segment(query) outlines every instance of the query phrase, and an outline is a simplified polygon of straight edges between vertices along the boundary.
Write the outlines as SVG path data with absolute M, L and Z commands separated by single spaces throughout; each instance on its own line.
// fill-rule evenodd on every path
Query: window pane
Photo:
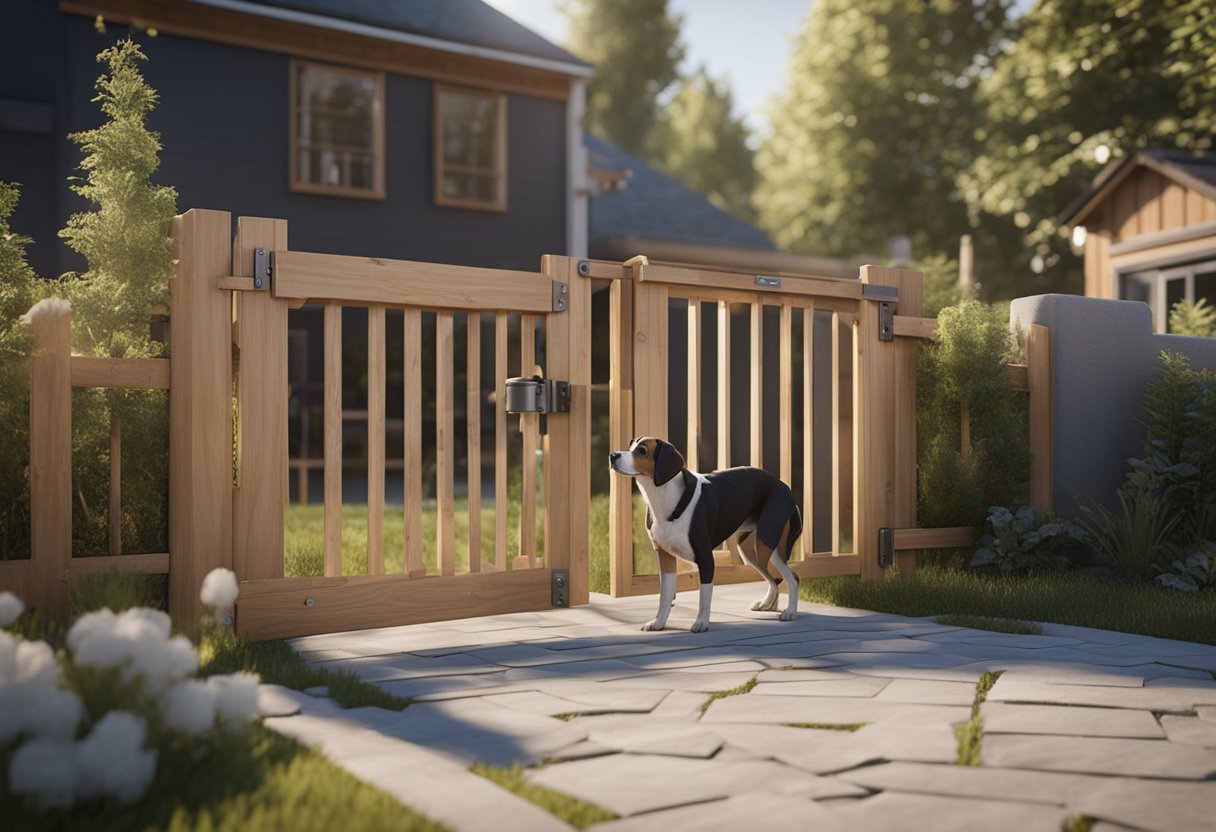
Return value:
M 495 176 L 476 174 L 454 173 L 445 173 L 443 180 L 443 192 L 445 197 L 490 202 L 497 202 L 497 180 Z
M 297 80 L 297 113 L 296 134 L 301 147 L 299 178 L 301 182 L 368 189 L 374 188 L 376 83 L 376 78 L 326 70 L 316 66 L 299 66 Z
M 495 97 L 448 91 L 441 91 L 440 96 L 440 110 L 442 122 L 443 160 L 446 164 L 492 171 L 496 168 L 497 119 Z
M 1121 294 L 1121 298 L 1125 300 L 1138 301 L 1150 304 L 1149 290 L 1150 284 L 1138 275 L 1124 275 L 1122 281 Z
M 1166 282 L 1166 310 L 1167 322 L 1169 311 L 1173 308 L 1175 304 L 1186 299 L 1185 289 L 1186 283 L 1185 277 L 1180 277 L 1171 279 Z
M 1209 306 L 1216 306 L 1216 272 L 1200 272 L 1195 274 L 1194 281 L 1194 299 L 1197 303 L 1200 299 L 1206 299 Z

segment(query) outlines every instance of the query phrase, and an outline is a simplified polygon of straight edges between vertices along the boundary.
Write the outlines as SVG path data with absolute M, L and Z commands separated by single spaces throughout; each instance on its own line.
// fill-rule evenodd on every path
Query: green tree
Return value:
M 922 0 L 819 0 L 813 6 L 792 51 L 788 88 L 770 107 L 771 134 L 763 141 L 756 159 L 762 183 L 755 200 L 763 224 L 781 244 L 796 252 L 846 256 L 886 251 L 889 236 L 908 234 L 917 258 L 956 251 L 960 234 L 975 233 L 955 184 L 958 172 L 969 164 L 978 150 L 974 127 L 982 112 L 976 86 L 1006 33 L 1009 0 L 927 3 Z
M 983 150 L 959 180 L 974 222 L 999 224 L 1002 236 L 1014 235 L 1023 242 L 1009 261 L 1016 282 L 1004 288 L 1020 295 L 1062 289 L 1081 291 L 1081 264 L 1058 232 L 1053 218 L 1084 189 L 1109 159 L 1148 146 L 1208 149 L 1216 122 L 1216 51 L 1216 20 L 1208 3 L 1186 0 L 1038 0 L 1016 24 L 1016 33 L 981 86 L 987 113 L 973 128 Z
M 9 427 L 0 433 L 0 559 L 28 555 L 30 538 L 28 473 L 29 451 L 29 359 L 31 344 L 27 329 L 19 320 L 42 293 L 41 283 L 26 261 L 25 248 L 32 242 L 30 238 L 13 233 L 8 223 L 20 197 L 20 186 L 0 181 L 0 389 L 5 393 L 0 399 L 0 423 Z
M 636 155 L 645 156 L 646 143 L 657 117 L 659 96 L 678 78 L 677 68 L 683 56 L 683 47 L 679 41 L 680 19 L 668 13 L 667 0 L 566 0 L 561 9 L 569 21 L 571 51 L 596 66 L 596 73 L 588 87 L 585 129 Z
M 82 352 L 115 356 L 151 354 L 156 349 L 148 340 L 149 309 L 167 300 L 168 282 L 174 270 L 169 224 L 176 211 L 176 190 L 149 181 L 159 164 L 159 135 L 147 129 L 146 120 L 159 98 L 140 73 L 139 62 L 146 60 L 137 43 L 127 38 L 97 56 L 110 70 L 98 79 L 96 99 L 107 119 L 100 127 L 70 135 L 86 154 L 80 166 L 86 177 L 72 185 L 72 190 L 97 206 L 97 210 L 73 215 L 60 233 L 71 248 L 86 257 L 89 270 L 80 274 L 68 273 L 61 278 L 56 290 L 72 303 L 74 311 L 73 346 Z
M 727 85 L 716 80 L 703 67 L 690 76 L 682 79 L 674 97 L 662 111 L 651 137 L 649 158 L 661 169 L 687 186 L 704 195 L 718 207 L 747 221 L 755 220 L 752 198 L 757 180 L 753 150 L 747 144 L 749 133 L 742 120 L 733 115 L 733 98 Z

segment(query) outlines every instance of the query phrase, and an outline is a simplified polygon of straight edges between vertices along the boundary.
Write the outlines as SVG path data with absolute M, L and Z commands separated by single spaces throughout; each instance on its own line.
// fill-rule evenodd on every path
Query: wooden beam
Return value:
M 171 372 L 169 359 L 106 358 L 102 357 L 71 356 L 71 383 L 73 387 L 90 388 L 146 389 L 169 389 Z
M 910 337 L 926 339 L 932 339 L 936 337 L 938 322 L 935 318 L 926 318 L 916 315 L 898 314 L 893 317 L 893 332 L 896 337 Z M 901 292 L 899 307 L 902 311 L 907 308 L 906 300 Z
M 441 576 L 455 575 L 454 475 L 454 320 L 452 312 L 439 312 L 436 316 L 436 498 L 437 525 L 436 542 L 437 561 Z
M 1017 391 L 1028 392 L 1030 388 L 1029 384 L 1028 367 L 1026 364 L 1006 364 L 1003 369 L 1004 374 L 1007 381 L 1013 389 Z
M 386 405 L 386 314 L 383 306 L 375 306 L 368 309 L 367 340 L 367 391 L 368 411 L 367 434 L 367 513 L 368 519 L 367 566 L 369 575 L 384 575 L 385 435 Z
M 974 531 L 973 527 L 921 528 L 900 528 L 894 530 L 894 541 L 893 548 L 898 552 L 902 550 L 945 548 L 968 548 L 975 543 Z
M 422 330 L 420 309 L 404 309 L 403 314 L 403 378 L 404 398 L 403 407 L 404 423 L 403 496 L 404 526 L 404 572 L 409 577 L 418 578 L 426 576 L 422 522 L 422 447 L 421 336 Z
M 102 573 L 114 569 L 127 574 L 169 574 L 171 561 L 169 553 L 155 553 L 151 554 L 130 554 L 114 556 L 76 556 L 71 559 L 69 565 L 69 574 L 72 579 L 81 575 Z
M 553 309 L 553 281 L 542 275 L 530 272 L 459 266 L 432 263 L 276 250 L 273 294 L 276 298 L 320 300 L 367 304 L 379 304 L 459 311 L 494 311 L 528 313 L 548 313 Z
M 639 281 L 702 287 L 708 287 L 762 294 L 787 295 L 798 297 L 812 296 L 826 298 L 861 299 L 862 287 L 858 280 L 810 276 L 780 276 L 778 285 L 759 283 L 757 275 L 665 264 L 645 264 L 640 267 Z
M 325 575 L 333 577 L 342 575 L 342 441 L 343 431 L 342 408 L 342 307 L 328 304 L 324 310 L 324 455 L 323 464 L 324 486 L 323 525 Z
M 258 639 L 288 638 L 344 630 L 377 628 L 464 618 L 472 611 L 482 616 L 550 608 L 551 572 L 547 569 L 525 570 L 411 579 L 404 575 L 264 579 L 241 582 L 236 614 L 236 632 Z
M 476 312 L 469 312 L 466 317 L 466 408 L 467 466 L 468 564 L 470 572 L 480 572 L 482 562 L 481 545 L 481 339 L 481 314 Z
M 633 436 L 633 283 L 632 278 L 613 282 L 609 290 L 610 365 L 609 412 L 610 451 L 624 450 Z M 609 533 L 610 567 L 610 591 L 614 598 L 629 595 L 633 576 L 633 479 L 610 472 L 610 510 Z
M 917 522 L 918 484 L 917 477 L 917 380 L 919 343 L 913 340 L 896 338 L 893 344 L 887 344 L 893 348 L 895 380 L 893 411 L 895 438 L 893 517 L 889 522 L 894 526 L 914 526 Z M 899 293 L 897 312 L 913 321 L 925 321 L 920 316 L 923 310 L 923 277 L 921 272 L 913 270 L 899 270 L 896 283 Z M 917 553 L 913 551 L 895 552 L 895 565 L 904 576 L 911 577 L 917 569 Z

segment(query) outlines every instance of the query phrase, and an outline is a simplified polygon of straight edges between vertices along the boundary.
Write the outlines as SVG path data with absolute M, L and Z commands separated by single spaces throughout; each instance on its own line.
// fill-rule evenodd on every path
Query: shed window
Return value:
M 475 209 L 505 211 L 507 182 L 506 171 L 506 98 L 500 93 L 436 85 L 435 92 L 435 202 L 440 205 Z
M 292 117 L 291 122 L 291 189 L 297 191 L 379 199 L 384 199 L 384 131 L 383 124 L 384 74 L 293 60 L 291 68 Z
M 1209 305 L 1216 306 L 1216 261 L 1208 261 L 1123 274 L 1120 281 L 1120 297 L 1125 300 L 1139 300 L 1149 305 L 1153 313 L 1154 327 L 1157 332 L 1168 332 L 1170 311 L 1176 303 L 1184 300 L 1192 302 L 1206 300 Z

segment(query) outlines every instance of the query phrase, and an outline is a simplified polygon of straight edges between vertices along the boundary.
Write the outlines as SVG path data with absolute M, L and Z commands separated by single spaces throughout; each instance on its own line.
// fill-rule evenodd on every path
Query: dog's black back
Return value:
M 786 521 L 790 521 L 790 532 L 781 555 L 786 561 L 801 531 L 801 517 L 792 490 L 778 478 L 761 469 L 752 467 L 736 467 L 706 474 L 701 496 L 696 505 L 690 529 L 694 551 L 712 551 L 749 519 L 755 517 L 757 537 L 770 549 L 777 550 Z M 700 535 L 706 535 L 708 540 L 695 540 Z

